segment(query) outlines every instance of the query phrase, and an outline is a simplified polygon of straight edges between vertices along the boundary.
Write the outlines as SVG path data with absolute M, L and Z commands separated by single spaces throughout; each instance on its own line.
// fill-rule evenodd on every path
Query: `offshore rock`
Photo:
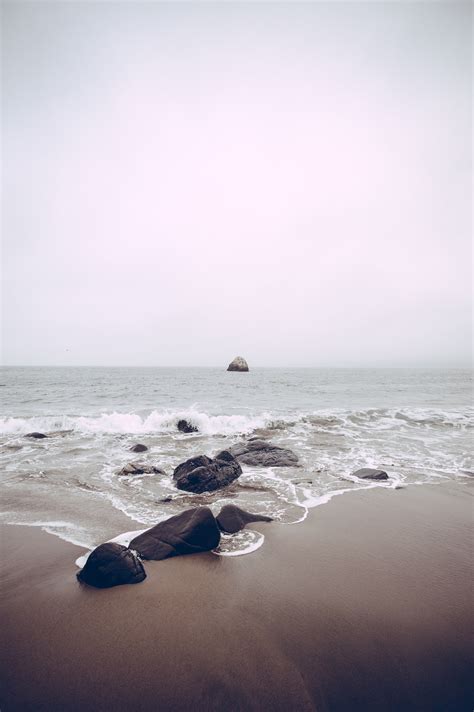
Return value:
M 98 588 L 106 588 L 124 584 L 134 584 L 143 581 L 147 576 L 140 560 L 131 550 L 119 544 L 111 542 L 99 546 L 89 556 L 84 567 L 77 575 L 79 581 Z
M 155 474 L 166 475 L 166 473 L 161 469 L 154 466 L 138 463 L 130 463 L 123 467 L 117 474 L 120 476 L 130 476 L 148 474 Z
M 150 560 L 160 560 L 175 556 L 209 551 L 217 547 L 220 541 L 220 532 L 215 518 L 209 507 L 198 507 L 183 512 L 160 523 L 133 539 L 129 546 L 139 554 L 142 558 Z
M 230 453 L 241 463 L 253 466 L 273 467 L 286 466 L 296 466 L 298 463 L 298 457 L 295 453 L 288 449 L 277 446 L 265 440 L 257 439 L 252 439 L 236 445 L 229 448 Z
M 213 459 L 204 455 L 193 458 L 179 465 L 175 470 L 173 474 L 173 478 L 176 482 L 177 488 L 183 490 L 196 493 L 200 493 L 219 489 L 228 485 L 240 476 L 242 470 L 239 464 L 232 454 L 228 451 L 222 451 Z
M 389 480 L 388 474 L 384 471 L 378 469 L 366 468 L 362 468 L 353 473 L 352 475 L 362 479 L 379 480 Z
M 148 450 L 148 447 L 143 444 L 139 443 L 137 443 L 130 448 L 130 451 L 133 452 L 137 453 L 144 452 Z
M 228 504 L 223 507 L 216 518 L 217 523 L 221 531 L 228 533 L 235 533 L 243 529 L 248 523 L 257 522 L 269 522 L 274 520 L 272 518 L 264 515 L 254 514 L 248 512 L 232 504 Z
M 39 432 L 33 432 L 26 434 L 25 438 L 26 437 L 36 439 L 42 439 L 47 438 L 47 435 L 44 434 Z
M 186 420 L 182 419 L 177 422 L 177 427 L 180 432 L 186 433 L 190 433 L 199 432 L 198 428 L 193 425 Z
M 248 372 L 249 368 L 247 363 L 245 359 L 237 355 L 229 365 L 226 371 L 231 371 Z

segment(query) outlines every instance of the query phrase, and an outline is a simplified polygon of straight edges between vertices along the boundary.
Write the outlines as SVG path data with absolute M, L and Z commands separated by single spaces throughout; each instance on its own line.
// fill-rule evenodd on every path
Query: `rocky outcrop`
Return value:
M 166 473 L 161 469 L 154 466 L 138 463 L 130 463 L 123 467 L 117 474 L 120 476 L 130 476 L 148 474 L 153 474 L 166 475 Z
M 384 471 L 378 469 L 366 468 L 362 468 L 353 473 L 353 475 L 361 479 L 380 480 L 389 480 L 388 474 Z
M 106 588 L 124 584 L 133 584 L 141 582 L 147 577 L 143 565 L 136 555 L 128 548 L 116 543 L 111 542 L 100 545 L 90 554 L 83 568 L 76 576 L 82 582 L 98 588 Z
M 250 439 L 229 448 L 229 451 L 239 462 L 247 465 L 267 467 L 294 466 L 298 464 L 298 456 L 290 450 L 274 445 L 269 441 L 258 439 Z
M 137 443 L 130 448 L 130 451 L 135 453 L 139 453 L 143 452 L 148 451 L 148 447 L 146 445 L 139 443 Z
M 272 518 L 264 515 L 252 514 L 234 505 L 230 504 L 224 506 L 216 518 L 217 523 L 222 532 L 229 533 L 235 533 L 243 529 L 248 523 L 257 522 L 268 522 L 273 521 Z
M 173 474 L 173 478 L 176 482 L 177 488 L 183 490 L 196 493 L 200 493 L 219 489 L 228 485 L 240 476 L 242 470 L 239 464 L 232 454 L 228 451 L 222 451 L 213 459 L 204 455 L 193 458 L 179 465 L 175 470 Z
M 184 419 L 180 419 L 177 424 L 177 427 L 180 432 L 186 433 L 190 433 L 199 432 L 197 427 L 196 427 Z
M 247 363 L 245 359 L 237 355 L 233 360 L 228 366 L 227 371 L 249 372 L 249 368 Z
M 26 437 L 36 439 L 42 439 L 47 438 L 47 435 L 44 434 L 39 432 L 33 432 L 26 434 L 25 438 Z
M 139 535 L 130 542 L 130 548 L 136 551 L 142 558 L 152 560 L 160 560 L 175 556 L 209 551 L 217 547 L 220 541 L 220 532 L 215 518 L 209 507 L 198 507 L 186 511 L 161 522 L 154 527 Z

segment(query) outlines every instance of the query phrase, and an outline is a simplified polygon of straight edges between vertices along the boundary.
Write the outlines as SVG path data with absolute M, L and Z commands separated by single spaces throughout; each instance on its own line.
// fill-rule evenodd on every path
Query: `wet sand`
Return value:
M 146 563 L 147 580 L 139 585 L 97 591 L 76 583 L 74 559 L 84 551 L 34 528 L 5 526 L 1 530 L 3 574 L 2 591 L 2 712 L 14 710 L 84 711 L 264 710 L 287 711 L 312 710 L 452 710 L 469 712 L 473 709 L 472 508 L 473 482 L 407 488 L 396 491 L 372 490 L 335 497 L 330 503 L 312 510 L 305 523 L 293 526 L 272 523 L 251 525 L 266 535 L 264 546 L 251 555 L 233 558 L 204 554 Z

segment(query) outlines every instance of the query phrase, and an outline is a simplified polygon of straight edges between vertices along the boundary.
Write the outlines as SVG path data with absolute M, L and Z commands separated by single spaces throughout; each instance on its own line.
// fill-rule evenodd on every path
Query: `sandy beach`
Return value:
M 137 710 L 467 710 L 472 710 L 472 482 L 465 482 L 389 490 L 378 489 L 336 497 L 329 503 L 311 511 L 306 522 L 293 526 L 273 523 L 252 525 L 267 536 L 263 547 L 251 555 L 229 558 L 204 554 L 146 563 L 147 580 L 138 585 L 99 591 L 76 583 L 74 561 L 82 550 L 34 528 L 6 526 L 2 528 L 3 583 L 2 588 L 2 711 Z

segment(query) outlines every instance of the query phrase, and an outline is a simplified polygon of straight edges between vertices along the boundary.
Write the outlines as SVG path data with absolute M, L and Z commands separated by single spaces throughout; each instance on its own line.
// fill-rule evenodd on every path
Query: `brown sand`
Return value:
M 304 525 L 254 524 L 267 537 L 262 548 L 251 555 L 231 559 L 202 554 L 146 564 L 148 579 L 142 584 L 105 590 L 91 589 L 76 583 L 74 560 L 82 551 L 34 528 L 2 527 L 4 578 L 2 593 L 2 712 L 14 710 L 82 711 L 267 710 L 289 711 L 310 710 L 431 710 L 472 711 L 472 558 L 472 517 L 469 483 L 386 491 L 379 489 L 336 497 L 327 505 L 313 509 Z

